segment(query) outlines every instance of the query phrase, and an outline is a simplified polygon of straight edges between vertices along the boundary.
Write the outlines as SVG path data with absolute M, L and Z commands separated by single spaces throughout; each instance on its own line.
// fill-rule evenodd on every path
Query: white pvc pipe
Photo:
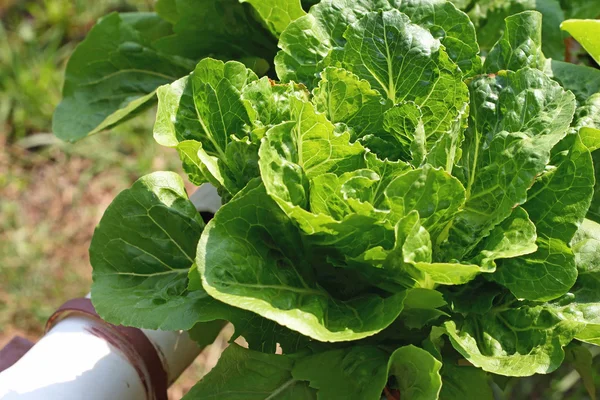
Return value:
M 33 347 L 15 364 L 0 374 L 0 398 L 4 400 L 78 400 L 82 399 L 97 400 L 113 399 L 118 400 L 146 400 L 146 393 L 138 373 L 121 352 L 103 339 L 89 332 L 88 328 L 97 327 L 100 323 L 88 317 L 72 316 L 59 322 Z
M 168 377 L 168 384 L 171 385 L 197 357 L 202 350 L 195 342 L 191 340 L 186 331 L 177 331 L 179 332 L 168 331 L 148 330 L 142 329 L 143 332 L 157 349 Z
M 138 372 L 121 350 L 93 333 L 95 328 L 101 328 L 104 324 L 88 316 L 72 315 L 61 320 L 31 349 L 11 367 L 0 374 L 0 399 L 22 399 L 27 400 L 42 399 L 55 400 L 86 399 L 95 400 L 114 399 L 149 400 Z M 157 350 L 171 385 L 199 354 L 202 349 L 195 344 L 184 331 L 176 332 L 142 330 Z
M 215 187 L 209 184 L 202 184 L 190 197 L 190 199 L 195 206 L 199 212 L 204 211 L 210 212 L 215 214 L 222 204 L 221 199 Z
M 94 328 L 100 328 L 102 322 L 80 314 L 72 314 L 59 321 L 15 364 L 0 374 L 0 399 L 7 400 L 137 400 L 150 400 L 138 372 L 131 364 L 122 351 L 94 333 Z M 186 332 L 174 332 L 142 330 L 157 350 L 168 377 L 169 386 L 189 366 L 202 350 L 189 337 Z M 216 212 L 221 204 L 220 199 L 213 186 L 204 185 L 190 197 L 199 211 Z

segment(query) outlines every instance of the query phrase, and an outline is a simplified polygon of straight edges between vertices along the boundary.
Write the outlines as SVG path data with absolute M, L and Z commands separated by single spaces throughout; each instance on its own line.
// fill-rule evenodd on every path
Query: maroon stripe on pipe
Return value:
M 26 354 L 27 351 L 33 347 L 34 343 L 25 338 L 18 336 L 14 336 L 0 351 L 0 372 L 4 371 L 13 365 Z
M 89 332 L 102 338 L 121 351 L 128 359 L 137 372 L 146 390 L 149 400 L 167 400 L 168 377 L 157 350 L 144 333 L 138 328 L 118 326 L 106 322 L 98 315 L 93 306 L 90 299 L 84 298 L 77 298 L 68 301 L 58 308 L 47 321 L 45 331 L 47 332 L 60 320 L 64 318 L 70 313 L 82 314 L 101 323 L 100 326 L 90 328 Z

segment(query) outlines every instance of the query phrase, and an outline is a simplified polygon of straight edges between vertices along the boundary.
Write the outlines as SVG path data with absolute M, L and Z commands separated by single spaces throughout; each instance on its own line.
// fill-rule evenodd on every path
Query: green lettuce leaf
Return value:
M 572 287 L 577 278 L 577 269 L 574 255 L 569 245 L 579 226 L 585 217 L 593 196 L 594 178 L 591 154 L 577 135 L 570 135 L 566 140 L 571 146 L 568 152 L 555 168 L 543 174 L 529 192 L 527 202 L 524 206 L 536 226 L 538 250 L 532 254 L 504 261 L 493 278 L 510 289 L 515 296 L 531 300 L 546 301 L 562 296 Z
M 217 320 L 207 322 L 200 322 L 195 324 L 188 332 L 189 337 L 194 341 L 202 348 L 204 348 L 214 343 L 217 338 L 223 329 L 226 321 Z
M 590 220 L 585 219 L 579 228 L 572 241 L 572 248 L 575 255 L 575 262 L 580 273 L 593 273 L 600 272 L 600 249 L 600 224 Z
M 353 138 L 361 138 L 367 134 L 374 134 L 379 135 L 383 134 L 384 114 L 391 106 L 376 90 L 372 89 L 369 82 L 342 68 L 327 67 L 322 73 L 320 82 L 313 92 L 312 100 L 317 111 L 324 113 L 331 123 L 344 123 L 352 130 Z
M 302 85 L 292 84 L 278 84 L 266 77 L 250 82 L 242 89 L 241 96 L 244 102 L 249 117 L 252 123 L 252 130 L 251 135 L 255 141 L 263 137 L 268 129 L 284 121 L 289 121 L 292 117 L 292 98 L 299 98 L 308 101 L 308 93 Z
M 158 143 L 165 146 L 178 148 L 186 170 L 198 182 L 202 182 L 201 176 L 231 196 L 243 188 L 249 180 L 258 175 L 258 146 L 250 135 L 251 120 L 246 103 L 242 97 L 242 90 L 251 83 L 257 81 L 256 75 L 241 63 L 232 61 L 226 63 L 208 58 L 200 62 L 192 74 L 158 90 L 159 104 L 154 131 L 154 137 Z
M 173 33 L 158 40 L 155 45 L 159 50 L 167 54 L 185 57 L 195 61 L 206 56 L 218 56 L 218 58 L 235 59 L 239 60 L 248 57 L 256 57 L 271 60 L 276 50 L 275 38 L 271 34 L 255 16 L 254 10 L 248 5 L 240 4 L 239 0 L 170 0 L 168 17 L 173 25 Z M 162 4 L 163 11 L 166 5 Z M 267 8 L 260 7 L 263 11 Z
M 400 2 L 398 9 L 410 17 L 412 22 L 429 30 L 434 37 L 439 40 L 445 48 L 451 60 L 456 63 L 465 76 L 469 76 L 479 73 L 481 68 L 481 60 L 479 56 L 479 46 L 476 39 L 476 31 L 474 25 L 464 13 L 458 10 L 451 2 L 444 0 L 405 0 Z
M 348 27 L 343 37 L 348 41 L 341 50 L 334 49 L 331 56 L 333 64 L 340 65 L 366 80 L 395 104 L 405 101 L 413 101 L 421 108 L 427 143 L 431 145 L 451 127 L 453 121 L 468 98 L 466 85 L 462 81 L 462 73 L 450 59 L 439 41 L 433 37 L 429 31 L 411 22 L 408 16 L 396 10 L 368 13 L 361 19 Z M 377 41 L 382 37 L 388 38 L 383 42 Z
M 282 49 L 275 58 L 274 62 L 277 75 L 282 82 L 288 82 L 292 81 L 304 84 L 311 89 L 318 74 L 325 66 L 322 62 L 328 54 L 332 46 L 329 35 L 322 23 L 311 13 L 307 15 L 299 18 L 290 24 L 281 34 L 278 46 Z M 310 10 L 315 10 L 321 3 L 319 3 Z
M 269 29 L 274 35 L 279 36 L 283 32 L 290 22 L 306 14 L 302 8 L 299 0 L 271 0 L 267 1 L 261 0 L 242 0 L 239 2 L 248 2 L 255 8 Z
M 564 358 L 564 346 L 571 341 L 578 329 L 575 323 L 562 320 L 554 313 L 542 306 L 513 304 L 507 306 L 499 305 L 483 315 L 470 314 L 463 319 L 446 322 L 444 326 L 454 348 L 476 367 L 495 374 L 509 376 L 527 376 L 552 372 L 560 366 Z
M 549 59 L 544 72 L 558 82 L 567 90 L 573 91 L 579 103 L 584 103 L 588 98 L 596 93 L 600 92 L 600 70 L 596 68 L 552 60 Z
M 322 248 L 335 249 L 348 256 L 356 256 L 373 245 L 381 244 L 391 248 L 393 232 L 390 227 L 367 211 L 351 214 L 339 221 L 329 214 L 320 214 L 309 211 L 311 201 L 310 188 L 325 180 L 322 174 L 342 175 L 345 171 L 354 171 L 368 166 L 364 148 L 358 143 L 349 143 L 350 136 L 348 132 L 338 133 L 333 124 L 326 119 L 324 115 L 316 112 L 312 104 L 298 99 L 292 99 L 292 121 L 285 122 L 270 129 L 261 145 L 259 152 L 261 177 L 267 192 L 277 203 L 300 227 L 307 240 L 313 245 Z M 354 202 L 353 207 L 369 209 L 369 204 L 361 203 L 360 196 Z M 329 175 L 330 179 L 329 185 L 337 185 L 335 177 Z M 329 212 L 335 213 L 344 211 L 330 209 Z M 317 207 L 318 200 L 312 203 Z M 317 184 L 310 182 L 315 178 Z M 339 207 L 332 204 L 333 208 Z
M 154 130 L 154 136 L 157 142 L 163 145 L 176 148 L 181 158 L 184 170 L 192 182 L 197 185 L 208 181 L 216 186 L 226 200 L 232 196 L 246 180 L 258 176 L 257 161 L 258 142 L 270 127 L 290 118 L 290 97 L 306 98 L 307 94 L 304 88 L 293 84 L 273 84 L 268 78 L 254 79 L 252 73 L 237 62 L 223 63 L 207 59 L 201 63 L 217 70 L 228 70 L 228 77 L 234 77 L 238 71 L 248 75 L 248 80 L 237 93 L 237 88 L 232 88 L 224 82 L 220 83 L 210 99 L 204 100 L 201 96 L 199 102 L 212 103 L 213 108 L 221 102 L 226 102 L 236 110 L 237 114 L 230 114 L 225 105 L 214 113 L 210 113 L 210 108 L 200 107 L 200 112 L 195 106 L 191 77 L 186 77 L 158 89 L 159 104 Z M 201 84 L 195 93 L 210 93 L 207 86 Z M 215 134 L 221 136 L 221 143 L 216 147 L 212 140 Z M 223 165 L 225 157 L 229 159 L 227 165 Z M 232 135 L 228 135 L 227 129 L 231 131 Z M 240 133 L 247 136 L 237 137 Z
M 549 0 L 539 1 L 535 0 L 535 6 L 530 8 L 538 11 L 543 15 L 542 26 L 542 33 L 543 37 L 542 44 L 542 50 L 546 56 L 556 60 L 563 60 L 565 57 L 565 47 L 563 34 L 560 30 L 560 24 L 565 18 L 565 14 L 560 5 L 560 0 Z M 532 4 L 531 0 L 527 3 Z
M 496 269 L 496 260 L 514 258 L 533 253 L 537 250 L 536 240 L 537 236 L 536 226 L 529 218 L 529 214 L 521 207 L 516 207 L 508 218 L 494 228 L 488 237 L 483 240 L 475 251 L 478 255 L 470 262 L 481 265 L 488 270 L 493 271 Z
M 463 400 L 472 397 L 481 400 L 494 400 L 494 394 L 492 389 L 490 376 L 486 372 L 474 367 L 466 366 L 456 366 L 452 362 L 446 361 L 443 366 L 441 371 L 442 379 L 442 389 L 439 398 L 443 400 Z
M 426 164 L 424 167 L 409 171 L 390 182 L 384 192 L 386 204 L 392 212 L 388 218 L 394 223 L 411 212 L 417 210 L 422 225 L 435 240 L 440 233 L 463 205 L 465 200 L 465 190 L 460 181 L 443 170 L 433 168 Z
M 527 68 L 514 72 L 509 71 L 497 76 L 484 76 L 476 79 L 470 84 L 472 100 L 470 125 L 465 134 L 461 163 L 463 183 L 467 192 L 465 205 L 448 228 L 448 239 L 442 245 L 442 253 L 448 258 L 461 259 L 476 246 L 482 238 L 488 236 L 494 227 L 509 216 L 516 205 L 523 204 L 527 199 L 527 192 L 538 175 L 542 173 L 550 159 L 551 149 L 567 134 L 575 109 L 575 100 L 573 95 L 565 91 L 557 84 L 544 75 L 541 71 Z
M 388 373 L 394 380 L 390 387 L 399 390 L 403 399 L 416 400 L 420 400 L 437 399 L 442 388 L 442 379 L 440 375 L 440 370 L 443 364 L 425 350 L 412 345 L 397 348 L 391 356 L 388 363 Z
M 410 160 L 413 166 L 418 167 L 422 165 L 427 154 L 427 137 L 423 120 L 423 114 L 420 107 L 415 103 L 411 101 L 401 103 L 397 104 L 383 114 L 384 127 L 388 134 L 366 137 L 363 143 L 381 158 Z M 385 145 L 385 148 L 379 148 L 377 141 Z
M 198 186 L 208 181 L 206 177 L 211 175 L 208 171 L 204 172 L 205 168 L 202 161 L 199 157 L 198 154 L 202 146 L 200 142 L 193 140 L 185 140 L 180 142 L 175 146 L 182 162 L 183 170 L 186 172 L 190 182 Z
M 598 36 L 600 33 L 600 21 L 592 20 L 566 20 L 561 25 L 561 29 L 565 30 L 579 42 L 598 64 L 600 64 L 600 40 Z
M 337 220 L 341 220 L 355 213 L 376 218 L 385 222 L 390 218 L 390 211 L 386 201 L 385 191 L 392 181 L 408 172 L 410 168 L 408 164 L 398 161 L 382 161 L 372 154 L 368 152 L 365 157 L 365 168 L 343 174 L 339 176 L 332 173 L 328 173 L 316 176 L 310 181 L 310 209 L 312 213 L 328 215 Z
M 318 390 L 318 399 L 346 399 L 351 400 L 374 399 L 379 398 L 387 381 L 386 364 L 390 355 L 375 346 L 354 346 L 349 348 L 327 351 L 301 358 L 293 365 L 292 376 L 297 380 L 310 382 L 309 386 Z
M 572 343 L 566 348 L 566 354 L 565 361 L 572 365 L 579 374 L 589 396 L 591 400 L 596 400 L 596 388 L 594 376 L 593 356 L 588 348 L 580 344 Z
M 455 285 L 467 283 L 477 275 L 483 272 L 493 272 L 493 270 L 487 270 L 478 265 L 455 262 L 434 262 L 432 254 L 432 244 L 429 232 L 421 224 L 418 211 L 414 210 L 399 220 L 395 227 L 395 245 L 390 251 L 381 246 L 373 247 L 352 260 L 360 264 L 353 268 L 360 268 L 362 274 L 373 284 L 385 290 L 393 292 L 412 287 L 432 288 L 434 284 Z M 375 268 L 365 268 L 364 264 L 370 265 Z
M 443 293 L 445 299 L 453 312 L 465 314 L 485 314 L 491 310 L 495 301 L 507 290 L 499 285 L 481 278 L 474 280 L 466 285 L 458 286 L 449 286 L 440 289 Z M 473 296 L 477 296 L 478 302 L 472 302 Z
M 434 167 L 440 168 L 444 168 L 447 173 L 452 174 L 456 165 L 462 156 L 462 151 L 461 147 L 464 140 L 464 132 L 467 128 L 469 108 L 469 104 L 465 102 L 455 118 L 452 122 L 449 130 L 438 139 L 433 145 L 426 156 L 426 162 Z M 416 148 L 421 148 L 420 143 Z M 417 144 L 417 140 L 413 143 Z
M 420 288 L 415 288 L 408 291 L 404 304 L 404 308 L 401 314 L 401 318 L 405 326 L 411 329 L 420 329 L 433 322 L 443 316 L 450 316 L 439 308 L 446 306 L 447 304 L 441 293 L 435 290 Z
M 366 275 L 369 281 L 378 286 L 393 287 L 397 284 L 404 285 L 408 282 L 403 271 L 407 264 L 427 274 L 416 272 L 415 280 L 424 280 L 421 284 L 428 288 L 430 281 L 446 284 L 465 283 L 482 270 L 479 266 L 466 264 L 433 262 L 430 232 L 435 237 L 453 217 L 464 202 L 464 189 L 459 181 L 444 171 L 427 166 L 414 170 L 407 170 L 406 166 L 398 163 L 382 162 L 378 167 L 371 156 L 365 159 L 372 169 L 361 169 L 337 176 L 333 173 L 311 176 L 314 172 L 299 167 L 300 157 L 289 150 L 301 149 L 315 155 L 310 161 L 320 161 L 319 156 L 333 154 L 327 141 L 316 141 L 320 147 L 309 148 L 292 142 L 297 136 L 290 133 L 295 126 L 288 122 L 284 132 L 290 139 L 282 139 L 277 130 L 271 130 L 261 148 L 261 172 L 267 191 L 288 215 L 295 219 L 304 233 L 309 236 L 304 239 L 321 248 L 334 248 L 342 252 L 342 258 L 350 259 L 351 267 Z M 405 241 L 411 234 L 398 234 L 407 228 L 409 233 L 417 225 L 422 232 L 417 242 Z M 363 270 L 359 264 L 378 265 L 382 262 L 388 266 L 374 270 Z M 340 151 L 335 163 L 336 169 L 343 161 L 344 171 L 349 164 Z M 340 143 L 338 152 L 343 149 L 342 143 L 348 139 L 338 135 L 335 141 L 328 143 Z M 396 226 L 395 250 L 390 252 L 393 246 L 392 228 L 401 221 L 400 227 Z M 412 259 L 412 245 L 419 249 L 421 255 L 416 259 Z M 281 143 L 287 144 L 278 151 L 278 156 L 274 159 L 273 150 Z M 294 174 L 286 172 L 285 168 L 293 168 Z
M 565 51 L 562 35 L 559 27 L 561 22 L 565 20 L 565 14 L 558 0 L 478 0 L 474 2 L 470 2 L 466 6 L 473 4 L 468 13 L 477 30 L 478 43 L 484 51 L 490 50 L 504 29 L 504 18 L 528 10 L 537 10 L 543 15 L 542 26 L 542 49 L 545 55 L 556 60 L 563 60 Z M 462 0 L 451 0 L 455 4 L 464 2 Z
M 155 12 L 163 19 L 171 24 L 175 24 L 179 19 L 179 13 L 177 9 L 177 0 L 157 0 L 154 6 Z
M 594 170 L 596 182 L 594 190 L 594 194 L 590 208 L 588 211 L 587 219 L 588 218 L 600 223 L 600 151 L 596 149 L 593 153 Z M 600 131 L 594 130 L 595 135 L 600 135 Z M 588 128 L 583 128 L 580 132 L 585 132 Z
M 109 322 L 155 329 L 190 329 L 197 321 L 214 319 L 220 305 L 203 291 L 187 291 L 187 274 L 194 261 L 196 244 L 200 237 L 204 224 L 199 214 L 187 197 L 181 178 L 173 172 L 158 172 L 139 179 L 130 189 L 121 193 L 108 208 L 94 234 L 90 249 L 90 259 L 94 268 L 92 292 L 92 300 L 98 313 Z
M 383 297 L 376 294 L 366 294 L 348 299 L 336 298 L 316 282 L 315 273 L 325 266 L 325 260 L 318 260 L 313 253 L 302 245 L 302 237 L 290 219 L 268 195 L 262 185 L 254 182 L 231 201 L 220 209 L 205 229 L 198 245 L 197 262 L 205 290 L 213 297 L 231 305 L 252 311 L 312 338 L 322 341 L 338 341 L 355 340 L 375 334 L 393 322 L 400 313 L 405 296 L 404 292 Z
M 579 340 L 597 345 L 600 345 L 600 295 L 600 225 L 590 220 L 584 220 L 572 242 L 573 251 L 575 255 L 575 262 L 579 272 L 579 276 L 575 285 L 567 295 L 551 303 L 551 306 L 559 311 L 562 318 L 578 324 L 581 328 L 575 337 Z
M 308 195 L 304 193 L 309 179 L 320 174 L 331 172 L 339 174 L 357 169 L 364 166 L 364 149 L 359 143 L 351 144 L 349 133 L 338 133 L 332 123 L 327 120 L 323 114 L 317 113 L 311 103 L 298 99 L 292 99 L 291 105 L 292 120 L 279 124 L 268 131 L 259 151 L 261 175 L 271 194 L 294 205 L 306 206 L 308 199 Z M 292 182 L 299 187 L 292 191 Z
M 60 139 L 74 141 L 107 128 L 126 118 L 153 99 L 156 88 L 172 81 L 188 73 L 193 66 L 193 62 L 187 59 L 169 56 L 156 48 L 154 41 L 170 32 L 171 26 L 153 13 L 143 13 L 121 14 L 113 13 L 101 19 L 92 29 L 86 38 L 77 48 L 71 57 L 67 66 L 63 91 L 63 100 L 56 109 L 53 120 L 53 131 Z M 149 25 L 153 30 L 153 36 L 147 30 Z
M 588 97 L 584 103 L 577 108 L 575 118 L 573 130 L 579 134 L 584 145 L 592 152 L 595 180 L 594 194 L 591 205 L 588 211 L 587 218 L 600 222 L 600 92 Z
M 113 13 L 101 19 L 74 52 L 67 66 L 63 91 L 63 100 L 56 110 L 53 119 L 53 132 L 63 140 L 75 141 L 118 124 L 153 104 L 156 89 L 188 74 L 197 60 L 204 56 L 213 55 L 218 57 L 240 59 L 264 73 L 268 67 L 264 59 L 271 59 L 276 50 L 275 40 L 253 16 L 253 10 L 235 0 L 176 0 L 164 0 L 157 3 L 157 13 Z M 276 12 L 269 15 L 267 23 L 273 22 L 281 29 L 284 23 Z M 301 9 L 288 9 L 294 18 L 300 16 Z M 267 5 L 260 4 L 261 14 L 267 11 Z
M 282 81 L 294 80 L 312 87 L 319 73 L 328 64 L 325 60 L 331 50 L 345 45 L 344 33 L 347 27 L 364 17 L 368 12 L 396 10 L 406 14 L 416 24 L 430 31 L 433 36 L 442 42 L 450 57 L 460 68 L 464 74 L 472 74 L 478 72 L 482 63 L 478 56 L 479 51 L 473 26 L 466 15 L 444 0 L 413 0 L 398 2 L 387 0 L 325 0 L 312 7 L 309 14 L 292 22 L 280 37 L 279 46 L 282 50 L 278 54 L 275 60 L 277 74 Z M 343 14 L 338 10 L 344 10 Z
M 92 300 L 97 311 L 105 320 L 112 323 L 149 329 L 174 330 L 190 330 L 196 323 L 223 320 L 231 321 L 235 326 L 237 336 L 244 336 L 252 348 L 273 352 L 278 342 L 293 352 L 302 343 L 297 334 L 251 313 L 222 303 L 209 296 L 200 285 L 195 285 L 188 279 L 188 275 L 193 278 L 196 267 L 192 264 L 196 254 L 196 247 L 204 225 L 199 213 L 188 199 L 181 179 L 177 174 L 169 172 L 157 172 L 141 178 L 129 189 L 122 192 L 108 208 L 95 231 L 90 248 L 90 257 L 93 268 Z
M 484 65 L 484 70 L 489 73 L 494 73 L 503 70 L 509 70 L 516 71 L 522 68 L 530 67 L 543 70 L 545 65 L 545 58 L 542 52 L 542 15 L 538 12 L 532 11 L 529 11 L 510 16 L 505 19 L 505 29 L 501 37 L 491 50 L 486 58 Z
M 370 346 L 358 346 L 342 349 L 327 351 L 301 358 L 297 361 L 292 371 L 294 379 L 310 381 L 310 387 L 318 389 L 318 399 L 373 399 L 381 397 L 387 382 L 387 390 L 399 391 L 403 399 L 412 400 L 418 400 L 437 399 L 442 385 L 441 377 L 439 372 L 442 364 L 426 351 L 420 348 L 411 345 L 397 348 L 391 355 L 378 347 Z
M 292 369 L 295 361 L 290 357 L 283 355 L 266 354 L 245 349 L 235 344 L 231 344 L 222 354 L 218 364 L 182 398 L 186 400 L 191 400 L 213 398 L 225 398 L 235 400 L 262 400 L 270 398 L 275 399 L 313 400 L 317 398 L 316 391 L 310 388 L 307 382 L 297 380 L 292 375 Z
M 600 116 L 597 111 L 600 111 L 600 93 L 596 93 L 588 98 L 577 108 L 574 123 L 576 129 L 585 128 L 593 128 L 597 130 L 600 129 Z M 594 151 L 598 148 L 590 148 L 590 151 Z M 583 137 L 584 143 L 587 142 Z M 588 131 L 588 136 L 591 134 Z

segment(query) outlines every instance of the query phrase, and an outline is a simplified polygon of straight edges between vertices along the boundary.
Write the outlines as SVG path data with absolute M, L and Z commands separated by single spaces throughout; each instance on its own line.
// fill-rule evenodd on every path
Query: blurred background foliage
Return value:
M 112 11 L 151 11 L 154 0 L 0 0 L 0 348 L 16 334 L 35 339 L 42 334 L 45 320 L 61 303 L 71 298 L 86 295 L 91 281 L 91 270 L 87 253 L 93 230 L 105 209 L 115 196 L 140 176 L 155 170 L 172 170 L 181 172 L 177 154 L 154 144 L 151 132 L 155 113 L 150 110 L 121 125 L 108 134 L 99 134 L 73 144 L 59 142 L 51 133 L 52 113 L 60 100 L 64 69 L 69 56 L 98 18 Z M 592 348 L 593 375 L 583 378 L 573 367 L 582 360 L 573 359 L 553 374 L 518 380 L 497 380 L 498 399 L 589 400 L 584 383 L 594 382 L 600 388 L 600 350 Z M 220 350 L 226 344 L 226 334 L 194 364 L 169 392 L 172 399 L 179 398 L 208 370 L 216 363 Z M 572 44 L 577 59 L 587 63 L 576 44 Z M 315 1 L 306 1 L 306 6 Z
M 119 11 L 152 10 L 153 0 L 102 0 L 98 1 L 70 0 L 44 0 L 40 1 L 0 0 L 0 98 L 0 119 L 13 139 L 19 139 L 33 132 L 46 132 L 51 124 L 52 113 L 59 101 L 65 63 L 76 45 L 83 39 L 88 31 L 99 17 L 111 11 Z

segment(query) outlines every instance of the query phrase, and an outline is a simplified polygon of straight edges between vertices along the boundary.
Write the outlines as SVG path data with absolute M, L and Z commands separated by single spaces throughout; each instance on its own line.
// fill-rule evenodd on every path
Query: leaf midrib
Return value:
M 159 77 L 164 79 L 168 82 L 176 81 L 179 78 L 172 76 L 153 71 L 145 70 L 134 68 L 130 68 L 128 69 L 123 69 L 109 74 L 102 77 L 98 79 L 77 85 L 81 87 L 86 86 L 91 86 L 105 81 L 121 74 L 130 73 L 137 73 L 149 75 Z

